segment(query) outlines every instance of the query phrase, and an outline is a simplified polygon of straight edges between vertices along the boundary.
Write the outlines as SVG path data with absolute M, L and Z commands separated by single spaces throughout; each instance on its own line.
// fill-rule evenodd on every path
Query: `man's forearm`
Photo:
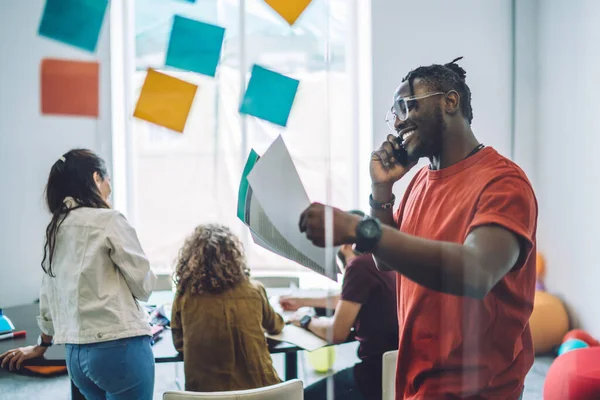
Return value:
M 477 257 L 465 246 L 461 244 L 424 239 L 409 235 L 388 227 L 383 227 L 383 233 L 379 244 L 374 254 L 377 260 L 382 262 L 393 270 L 398 272 L 415 282 L 430 289 L 446 293 L 477 298 L 483 298 L 489 285 L 490 277 L 479 265 Z
M 384 184 L 386 185 L 382 185 L 372 184 L 372 194 L 373 198 L 376 202 L 385 203 L 389 202 L 393 197 L 392 189 L 392 185 Z M 393 216 L 393 209 L 375 209 L 371 208 L 371 216 L 379 219 L 382 224 L 390 226 L 395 227 Z
M 336 308 L 339 300 L 340 300 L 340 294 L 331 295 L 327 296 L 310 298 L 310 297 L 306 298 L 302 298 L 301 302 L 302 306 L 307 307 L 334 309 Z
M 334 327 L 334 318 L 318 317 L 314 317 L 311 321 L 308 327 L 309 331 L 310 331 L 321 338 L 332 344 L 337 344 L 342 343 L 348 338 L 349 331 L 344 334 L 339 332 L 335 332 Z
M 330 318 L 318 318 L 314 317 L 311 321 L 309 325 L 308 330 L 323 339 L 330 341 L 329 335 L 333 335 L 332 328 L 333 330 L 333 320 Z

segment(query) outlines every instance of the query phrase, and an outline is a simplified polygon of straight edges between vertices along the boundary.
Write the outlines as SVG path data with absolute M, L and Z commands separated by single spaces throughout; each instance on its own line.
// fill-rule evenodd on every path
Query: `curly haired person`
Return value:
M 275 334 L 281 332 L 285 323 L 281 316 L 274 311 L 269 302 L 264 286 L 248 277 L 242 242 L 227 227 L 215 224 L 199 225 L 188 238 L 180 251 L 174 277 L 178 290 L 173 304 L 171 325 L 173 340 L 176 349 L 184 354 L 185 389 L 191 391 L 223 391 L 249 389 L 273 385 L 281 382 L 273 366 L 263 331 Z

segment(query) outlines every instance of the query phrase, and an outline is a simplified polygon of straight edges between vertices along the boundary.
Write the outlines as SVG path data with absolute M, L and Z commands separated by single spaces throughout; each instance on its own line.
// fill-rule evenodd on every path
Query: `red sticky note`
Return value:
M 76 61 L 61 59 L 43 59 L 41 65 L 41 114 L 69 115 L 98 117 L 99 113 L 99 64 L 95 62 Z

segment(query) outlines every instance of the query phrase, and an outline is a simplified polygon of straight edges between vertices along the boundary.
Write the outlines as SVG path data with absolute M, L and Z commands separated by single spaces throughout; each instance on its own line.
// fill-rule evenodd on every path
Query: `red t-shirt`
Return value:
M 531 334 L 528 321 L 532 311 L 535 291 L 535 262 L 537 218 L 537 202 L 530 183 L 522 170 L 515 164 L 499 154 L 493 148 L 487 147 L 469 157 L 443 170 L 430 170 L 426 167 L 419 171 L 410 184 L 395 215 L 400 231 L 428 239 L 462 243 L 470 232 L 479 226 L 491 224 L 500 225 L 513 232 L 519 237 L 523 246 L 518 264 L 481 300 L 441 293 L 424 287 L 400 275 L 397 286 L 399 332 L 399 352 L 396 380 L 396 399 L 518 399 L 522 392 L 525 377 L 533 362 L 534 354 Z

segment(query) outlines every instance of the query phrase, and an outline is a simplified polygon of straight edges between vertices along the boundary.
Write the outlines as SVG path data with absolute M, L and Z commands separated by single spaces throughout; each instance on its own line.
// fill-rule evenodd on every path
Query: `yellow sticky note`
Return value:
M 298 18 L 303 12 L 311 2 L 313 0 L 263 0 L 280 15 L 292 26 Z
M 156 71 L 149 68 L 134 112 L 134 117 L 156 124 L 181 133 L 183 132 L 194 98 L 197 89 L 197 85 L 176 78 Z

